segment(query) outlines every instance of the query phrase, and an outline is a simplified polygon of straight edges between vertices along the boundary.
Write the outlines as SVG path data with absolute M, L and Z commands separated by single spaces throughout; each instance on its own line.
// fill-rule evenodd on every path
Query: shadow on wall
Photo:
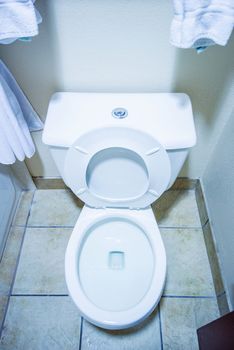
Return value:
M 225 98 L 226 89 L 231 77 L 233 77 L 234 69 L 234 63 L 233 59 L 234 49 L 234 35 L 232 35 L 227 46 L 226 47 L 216 46 L 208 48 L 206 51 L 198 55 L 195 50 L 184 50 L 178 49 L 175 64 L 175 75 L 172 84 L 172 91 L 185 92 L 193 96 L 193 106 L 195 113 L 203 115 L 206 123 L 209 127 L 213 122 L 213 118 L 219 109 L 221 100 Z
M 17 41 L 10 45 L 0 45 L 0 56 L 5 61 L 17 80 L 19 81 L 21 86 L 23 86 L 25 93 L 34 107 L 42 118 L 43 120 L 46 112 L 45 107 L 47 105 L 44 101 L 48 101 L 50 96 L 54 91 L 57 84 L 56 78 L 57 74 L 55 51 L 53 45 L 53 41 L 51 23 L 51 18 L 49 10 L 49 6 L 47 1 L 38 1 L 37 7 L 41 14 L 43 19 L 43 23 L 39 27 L 40 34 L 33 38 L 31 42 L 27 42 Z
M 233 58 L 234 50 L 234 33 L 226 47 L 216 46 L 208 48 L 206 51 L 198 55 L 195 50 L 190 49 L 186 50 L 178 49 L 175 60 L 175 74 L 172 80 L 172 84 L 171 91 L 178 92 L 184 92 L 192 97 L 192 102 L 195 119 L 195 125 L 196 123 L 196 118 L 200 120 L 199 125 L 203 128 L 202 132 L 207 129 L 214 129 L 216 121 L 219 119 L 219 113 L 229 98 L 228 93 L 233 82 L 234 68 Z M 189 167 L 189 161 L 187 161 L 184 168 L 184 172 L 188 173 Z M 196 132 L 199 133 L 199 127 Z
M 43 18 L 43 23 L 39 27 L 39 35 L 33 38 L 31 42 L 27 42 L 17 41 L 10 45 L 0 45 L 0 57 L 7 65 L 12 72 L 16 79 L 20 84 L 29 100 L 42 119 L 45 120 L 47 106 L 48 106 L 50 96 L 57 88 L 57 78 L 58 74 L 56 64 L 56 56 L 52 32 L 51 14 L 50 13 L 49 2 L 45 1 L 37 1 L 36 6 Z M 42 174 L 44 170 L 44 162 L 40 157 L 38 150 L 35 155 L 30 160 L 30 168 L 41 169 Z M 41 132 L 35 132 L 31 134 L 36 142 L 37 140 L 39 149 L 47 147 L 41 143 Z M 51 164 L 51 160 L 48 155 L 48 160 Z M 42 152 L 47 155 L 49 152 Z

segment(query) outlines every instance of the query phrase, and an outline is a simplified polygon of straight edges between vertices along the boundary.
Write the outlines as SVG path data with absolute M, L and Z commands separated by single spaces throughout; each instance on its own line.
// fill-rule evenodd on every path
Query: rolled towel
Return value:
M 173 0 L 174 10 L 174 16 L 171 27 L 171 37 L 170 42 L 175 46 L 182 48 L 194 48 L 200 50 L 203 48 L 216 44 L 225 46 L 232 32 L 234 24 L 234 4 L 233 0 Z
M 5 44 L 9 44 L 18 39 L 30 38 L 38 34 L 38 24 L 42 22 L 42 19 L 38 11 L 35 9 L 34 4 L 35 0 L 0 0 L 0 43 Z

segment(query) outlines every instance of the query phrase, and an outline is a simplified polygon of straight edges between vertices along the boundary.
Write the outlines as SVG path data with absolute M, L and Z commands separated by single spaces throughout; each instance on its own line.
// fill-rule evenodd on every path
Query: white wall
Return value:
M 212 231 L 216 241 L 216 245 L 221 264 L 222 274 L 228 293 L 230 300 L 230 304 L 233 310 L 234 308 L 234 111 L 229 115 L 229 119 L 225 126 L 221 136 L 215 148 L 202 179 L 202 184 L 208 209 Z
M 55 91 L 85 91 L 162 92 L 175 91 L 188 93 L 191 97 L 193 103 L 198 139 L 197 146 L 193 149 L 181 175 L 196 178 L 201 175 L 232 105 L 231 94 L 233 94 L 231 74 L 233 70 L 234 35 L 230 41 L 227 47 L 214 47 L 199 55 L 193 50 L 186 50 L 176 49 L 169 44 L 169 33 L 172 16 L 172 0 L 65 0 L 48 1 L 38 0 L 36 3 L 43 17 L 43 22 L 40 26 L 40 35 L 30 43 L 17 42 L 11 45 L 0 47 L 0 56 L 7 64 L 28 96 L 33 105 L 44 120 L 50 95 Z M 46 147 L 41 143 L 41 132 L 33 134 L 39 152 L 31 159 L 26 162 L 33 176 L 59 176 Z

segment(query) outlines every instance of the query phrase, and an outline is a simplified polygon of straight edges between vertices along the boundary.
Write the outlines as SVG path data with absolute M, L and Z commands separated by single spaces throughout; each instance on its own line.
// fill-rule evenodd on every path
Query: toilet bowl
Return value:
M 95 209 L 85 206 L 82 211 L 70 238 L 65 255 L 65 275 L 69 293 L 82 315 L 88 320 L 97 326 L 108 329 L 120 329 L 134 326 L 148 316 L 156 306 L 162 294 L 166 273 L 166 257 L 164 247 L 159 230 L 150 207 L 140 211 L 123 209 Z
M 188 153 L 188 149 L 194 145 L 196 139 L 190 100 L 185 94 L 100 94 L 60 93 L 53 96 L 50 103 L 42 140 L 49 145 L 52 155 L 67 186 L 85 203 L 69 240 L 65 257 L 65 277 L 69 293 L 83 317 L 97 326 L 108 329 L 121 329 L 134 326 L 146 318 L 156 307 L 162 294 L 166 276 L 166 257 L 165 250 L 157 223 L 150 205 L 175 181 Z M 125 108 L 114 108 L 122 105 Z
M 166 271 L 166 259 L 164 246 L 150 204 L 165 191 L 170 179 L 170 162 L 166 151 L 158 141 L 141 131 L 125 128 L 109 128 L 93 130 L 83 135 L 75 141 L 68 151 L 64 166 L 64 171 L 66 182 L 69 186 L 86 204 L 73 231 L 67 247 L 65 262 L 65 275 L 69 293 L 83 316 L 98 326 L 111 329 L 119 329 L 133 326 L 148 315 L 154 308 L 161 296 L 164 284 Z M 154 167 L 155 163 L 160 164 L 160 168 Z

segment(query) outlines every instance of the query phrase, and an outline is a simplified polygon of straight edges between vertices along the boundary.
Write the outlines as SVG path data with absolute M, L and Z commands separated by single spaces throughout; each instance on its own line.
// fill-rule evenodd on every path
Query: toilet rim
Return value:
M 113 213 L 99 213 L 90 223 L 90 218 L 86 219 L 83 217 L 82 221 L 76 224 L 69 241 L 68 244 L 65 256 L 65 276 L 69 292 L 73 300 L 81 313 L 89 321 L 97 325 L 107 329 L 117 329 L 126 328 L 126 326 L 133 326 L 138 323 L 140 319 L 147 317 L 153 310 L 158 303 L 162 293 L 166 275 L 166 255 L 164 246 L 156 221 L 153 223 L 147 221 L 143 223 L 134 216 L 129 214 L 121 214 L 121 216 Z M 77 261 L 83 240 L 88 230 L 94 225 L 108 218 L 119 218 L 132 221 L 142 229 L 149 240 L 154 257 L 156 257 L 157 262 L 154 266 L 154 270 L 150 287 L 146 294 L 137 305 L 129 309 L 122 311 L 111 311 L 103 310 L 93 304 L 85 294 L 80 283 L 77 268 Z

